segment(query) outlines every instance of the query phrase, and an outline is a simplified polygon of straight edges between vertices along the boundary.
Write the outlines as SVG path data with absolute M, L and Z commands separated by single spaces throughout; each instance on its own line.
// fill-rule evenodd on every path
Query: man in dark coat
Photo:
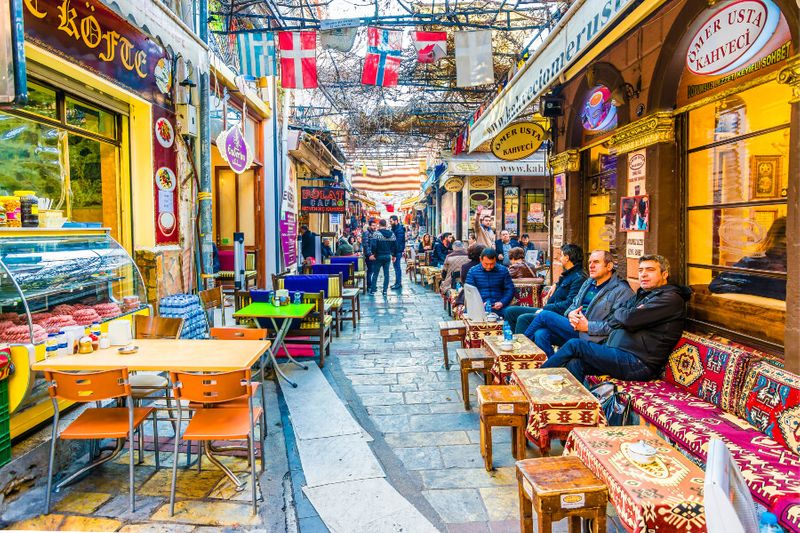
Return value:
M 543 364 L 542 368 L 565 367 L 582 383 L 587 374 L 604 374 L 617 379 L 641 381 L 650 380 L 660 374 L 672 350 L 682 335 L 686 313 L 686 302 L 692 293 L 690 288 L 669 284 L 669 262 L 661 255 L 645 255 L 640 257 L 638 274 L 640 287 L 635 295 L 612 311 L 604 321 L 611 332 L 603 345 L 584 339 L 571 339 Z
M 449 254 L 452 250 L 452 242 L 455 240 L 451 232 L 446 232 L 442 234 L 440 239 L 435 243 L 432 258 L 432 262 L 434 266 L 441 267 Z
M 390 288 L 397 290 L 402 289 L 402 278 L 401 261 L 402 255 L 405 249 L 406 235 L 406 230 L 404 226 L 400 221 L 397 215 L 391 215 L 390 218 L 391 231 L 394 233 L 396 241 L 395 245 L 396 249 L 395 259 L 393 264 L 395 275 L 395 284 Z
M 307 225 L 301 225 L 299 229 L 299 238 L 301 241 L 301 253 L 304 258 L 315 258 L 316 238 L 317 236 L 309 229 Z
M 382 294 L 386 296 L 389 283 L 389 264 L 396 260 L 396 239 L 394 233 L 387 228 L 387 223 L 385 219 L 379 220 L 379 229 L 370 236 L 370 247 L 371 255 L 374 259 L 372 275 L 370 294 L 374 294 L 377 290 L 377 279 L 382 269 L 384 276 Z

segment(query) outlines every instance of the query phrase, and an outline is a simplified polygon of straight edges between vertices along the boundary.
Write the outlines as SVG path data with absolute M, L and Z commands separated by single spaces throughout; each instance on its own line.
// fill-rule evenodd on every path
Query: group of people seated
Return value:
M 684 328 L 687 301 L 692 292 L 689 288 L 669 283 L 670 265 L 665 257 L 658 255 L 644 255 L 639 258 L 638 274 L 639 288 L 635 293 L 626 281 L 617 275 L 611 253 L 601 250 L 592 251 L 588 260 L 588 275 L 584 272 L 583 251 L 578 245 L 566 244 L 561 249 L 562 274 L 548 295 L 545 305 L 541 308 L 510 306 L 514 293 L 514 287 L 509 269 L 499 263 L 497 250 L 488 246 L 480 252 L 480 263 L 468 269 L 464 282 L 477 288 L 484 303 L 488 303 L 493 311 L 507 320 L 515 333 L 525 333 L 548 357 L 542 368 L 565 367 L 581 382 L 588 375 L 605 375 L 624 380 L 649 380 L 659 375 Z

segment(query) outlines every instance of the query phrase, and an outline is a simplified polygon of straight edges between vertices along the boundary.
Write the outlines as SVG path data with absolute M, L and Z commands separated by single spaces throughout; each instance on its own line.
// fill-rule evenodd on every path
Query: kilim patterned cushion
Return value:
M 800 455 L 800 377 L 763 361 L 753 365 L 748 372 L 743 391 L 739 415 L 778 443 Z
M 685 332 L 667 361 L 665 379 L 668 382 L 685 388 L 698 398 L 709 402 L 730 413 L 737 413 L 741 392 L 741 388 L 749 359 L 748 353 L 741 349 L 716 342 L 706 338 Z
M 523 285 L 521 286 L 515 285 L 514 295 L 510 305 L 530 307 L 537 306 L 534 301 L 537 291 L 531 286 Z
M 800 457 L 775 440 L 765 435 L 737 416 L 725 412 L 717 406 L 699 399 L 683 387 L 662 381 L 644 382 L 618 382 L 621 388 L 631 394 L 633 409 L 675 443 L 703 462 L 707 460 L 707 445 L 711 438 L 718 438 L 726 444 L 739 467 L 754 497 L 778 516 L 784 526 L 794 530 L 800 530 Z

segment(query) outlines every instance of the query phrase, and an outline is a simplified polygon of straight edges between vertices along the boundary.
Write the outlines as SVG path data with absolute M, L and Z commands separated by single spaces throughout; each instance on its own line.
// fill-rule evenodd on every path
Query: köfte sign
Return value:
M 332 187 L 323 187 L 309 186 L 307 187 L 301 187 L 301 210 L 306 212 L 319 213 L 344 213 L 346 204 L 346 190 L 342 188 Z
M 728 73 L 745 66 L 771 38 L 779 23 L 780 11 L 771 0 L 738 0 L 713 12 L 693 36 L 688 49 L 686 61 L 687 67 L 694 74 L 711 76 Z
M 545 139 L 546 134 L 542 126 L 533 122 L 518 122 L 510 125 L 501 131 L 491 142 L 491 148 L 494 155 L 503 160 L 517 160 L 522 159 L 531 155 L 537 151 Z

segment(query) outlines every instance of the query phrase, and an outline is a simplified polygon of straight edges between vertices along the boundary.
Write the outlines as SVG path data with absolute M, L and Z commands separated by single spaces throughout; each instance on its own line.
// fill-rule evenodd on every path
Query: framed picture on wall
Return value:
M 750 179 L 751 183 L 752 199 L 762 199 L 775 198 L 779 197 L 781 181 L 780 173 L 782 156 L 778 155 L 752 155 L 751 160 Z
M 620 198 L 620 218 L 619 231 L 625 232 L 630 231 L 649 231 L 649 226 L 650 204 L 648 195 L 632 196 Z

